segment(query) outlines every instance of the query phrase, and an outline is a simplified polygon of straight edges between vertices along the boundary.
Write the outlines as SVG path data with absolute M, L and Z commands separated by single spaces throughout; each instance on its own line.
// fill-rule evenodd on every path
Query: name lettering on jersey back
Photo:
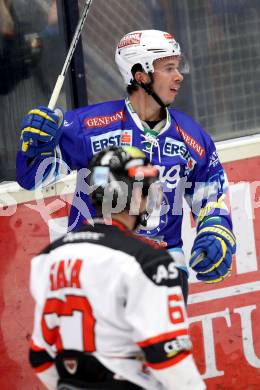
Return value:
M 110 115 L 85 118 L 84 122 L 84 126 L 87 128 L 95 128 L 104 127 L 109 125 L 115 122 L 125 120 L 125 115 L 123 110 L 119 111 Z
M 53 291 L 60 289 L 69 287 L 74 288 L 81 288 L 80 279 L 80 273 L 82 265 L 82 259 L 78 259 L 73 261 L 71 260 L 62 260 L 53 264 L 52 265 L 50 271 L 49 277 L 50 281 L 50 289 Z
M 205 155 L 205 150 L 202 146 L 202 145 L 186 132 L 179 126 L 177 126 L 177 130 L 180 134 L 184 140 L 184 142 L 188 145 L 194 150 L 196 154 L 198 154 L 200 158 L 203 158 Z
M 132 130 L 123 130 L 119 129 L 117 130 L 109 131 L 109 132 L 95 136 L 91 137 L 91 145 L 93 154 L 95 154 L 109 147 L 110 146 L 132 146 Z
M 64 243 L 69 242 L 79 241 L 90 240 L 97 241 L 101 239 L 104 235 L 103 233 L 93 232 L 88 232 L 90 231 L 84 232 L 69 232 L 63 239 L 63 241 Z
M 176 279 L 178 276 L 178 271 L 174 263 L 175 262 L 172 262 L 168 264 L 168 266 L 161 264 L 158 266 L 156 272 L 152 277 L 156 284 L 160 284 L 162 281 L 170 279 Z

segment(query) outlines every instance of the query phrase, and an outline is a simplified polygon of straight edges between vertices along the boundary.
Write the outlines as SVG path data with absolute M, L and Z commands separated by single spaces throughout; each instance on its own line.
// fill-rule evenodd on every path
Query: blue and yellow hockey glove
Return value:
M 40 106 L 39 107 L 32 109 L 24 118 L 21 125 L 20 150 L 29 158 L 33 158 L 39 155 L 45 156 L 50 156 L 54 154 L 54 150 L 59 141 L 61 133 L 61 127 L 63 120 L 63 116 L 60 110 L 54 112 L 46 107 Z
M 206 283 L 215 283 L 221 281 L 230 275 L 232 267 L 232 256 L 236 250 L 236 243 L 234 234 L 226 227 L 220 224 L 221 222 L 221 217 L 208 219 L 199 229 L 191 251 L 190 267 L 197 273 L 196 278 Z M 219 222 L 215 220 L 219 218 Z

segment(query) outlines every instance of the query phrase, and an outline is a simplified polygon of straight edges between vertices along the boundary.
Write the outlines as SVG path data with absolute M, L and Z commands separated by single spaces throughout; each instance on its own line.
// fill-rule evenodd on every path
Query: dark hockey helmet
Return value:
M 129 210 L 131 201 L 133 186 L 136 182 L 142 190 L 142 196 L 148 196 L 150 186 L 158 180 L 159 176 L 159 172 L 157 168 L 151 165 L 145 154 L 135 147 L 116 147 L 112 146 L 102 151 L 93 157 L 88 168 L 91 170 L 88 181 L 91 188 L 91 196 L 93 204 L 98 208 L 101 208 L 103 202 L 109 202 L 114 209 L 120 201 L 124 201 L 125 209 Z

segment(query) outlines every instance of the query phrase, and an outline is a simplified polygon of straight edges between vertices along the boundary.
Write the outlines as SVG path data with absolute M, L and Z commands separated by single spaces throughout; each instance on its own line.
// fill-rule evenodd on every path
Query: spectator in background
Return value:
M 8 36 L 13 35 L 14 31 L 14 24 L 13 19 L 11 15 L 10 8 L 10 0 L 0 0 L 0 34 L 4 36 Z
M 50 94 L 52 87 L 53 89 L 54 79 L 58 73 L 60 61 L 56 61 L 52 66 L 52 71 L 46 81 L 44 77 L 48 71 L 49 67 L 46 61 L 49 57 L 45 55 L 50 51 L 55 50 L 57 55 L 59 54 L 59 45 L 57 43 L 57 37 L 59 37 L 57 9 L 56 1 L 52 0 L 50 4 L 44 8 L 46 13 L 45 17 L 39 4 L 34 4 L 33 11 L 38 20 L 38 26 L 33 19 L 24 18 L 24 8 L 28 9 L 28 4 L 22 5 L 12 0 L 0 0 L 0 77 L 1 81 L 0 86 L 0 94 L 6 94 L 12 90 L 22 79 L 26 79 L 33 75 L 43 92 Z
M 15 180 L 15 158 L 19 136 L 16 129 L 25 110 L 36 102 L 48 101 L 52 89 L 63 62 L 65 47 L 65 43 L 62 39 L 57 20 L 56 0 L 1 0 L 0 5 L 0 113 L 1 120 L 0 127 L 0 133 L 2 141 L 0 145 L 0 182 Z M 61 94 L 61 99 L 64 106 L 66 105 L 65 94 Z M 56 56 L 55 61 L 52 60 L 54 51 Z

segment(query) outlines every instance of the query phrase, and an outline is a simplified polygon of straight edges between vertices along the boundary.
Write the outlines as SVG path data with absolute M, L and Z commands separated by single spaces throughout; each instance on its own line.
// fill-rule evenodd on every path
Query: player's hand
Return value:
M 49 108 L 40 106 L 31 110 L 24 118 L 22 122 L 21 127 L 20 149 L 28 158 L 33 158 L 39 155 L 45 156 L 43 155 L 49 156 L 53 155 L 55 147 L 58 143 L 60 138 L 61 132 L 61 127 L 63 120 L 62 110 L 56 111 L 50 110 Z
M 221 281 L 230 275 L 232 267 L 232 255 L 235 253 L 236 247 L 235 237 L 231 231 L 222 225 L 214 224 L 205 225 L 199 230 L 191 251 L 190 267 L 197 272 L 197 279 L 207 283 L 215 283 Z

